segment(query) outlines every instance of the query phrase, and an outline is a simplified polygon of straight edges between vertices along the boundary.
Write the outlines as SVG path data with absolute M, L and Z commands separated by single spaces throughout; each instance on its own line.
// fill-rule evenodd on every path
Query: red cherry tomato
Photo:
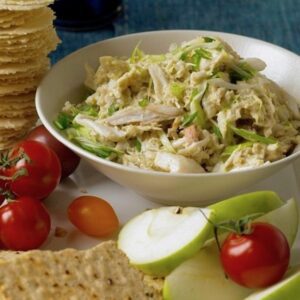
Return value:
M 119 226 L 119 222 L 117 217 L 113 209 L 109 203 L 102 199 L 94 196 L 82 196 L 77 198 L 69 205 L 68 210 L 68 215 L 69 219 L 79 230 L 88 235 L 96 237 L 106 237 L 111 235 L 117 230 Z
M 251 288 L 263 288 L 271 285 L 279 281 L 283 276 L 288 268 L 290 256 L 290 249 L 287 241 L 283 233 L 278 229 L 270 224 L 262 223 L 252 223 L 252 232 L 249 234 L 238 235 L 233 233 L 229 235 L 223 244 L 221 250 L 221 261 L 225 272 L 232 280 L 241 285 Z
M 33 129 L 29 134 L 27 138 L 29 140 L 34 140 L 42 143 L 46 145 L 52 149 L 57 155 L 61 163 L 62 169 L 61 179 L 65 178 L 72 174 L 78 166 L 80 161 L 80 157 L 52 136 L 46 128 L 42 124 Z
M 48 196 L 53 191 L 60 181 L 61 173 L 61 166 L 57 155 L 48 147 L 41 143 L 34 141 L 28 141 L 30 140 L 22 142 L 10 151 L 9 160 L 11 161 L 15 161 L 14 165 L 5 170 L 6 175 L 12 178 L 10 185 L 10 188 L 13 193 L 18 196 L 30 196 L 38 199 L 42 199 Z
M 0 207 L 0 237 L 1 241 L 6 248 L 13 250 L 26 250 L 38 248 L 46 239 L 50 230 L 50 217 L 45 207 L 39 200 L 29 197 L 22 197 Z

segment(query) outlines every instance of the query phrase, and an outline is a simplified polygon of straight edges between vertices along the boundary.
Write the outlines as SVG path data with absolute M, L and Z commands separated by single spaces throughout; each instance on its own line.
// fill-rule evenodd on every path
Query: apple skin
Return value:
M 261 291 L 255 293 L 246 298 L 245 300 L 296 300 L 300 299 L 300 266 L 292 268 L 287 274 L 283 280 L 276 284 L 268 288 Z
M 272 191 L 259 191 L 240 195 L 215 203 L 207 207 L 215 211 L 216 217 L 215 222 L 222 222 L 226 220 L 236 220 L 248 215 L 256 213 L 260 213 L 264 214 L 269 212 L 282 206 L 284 203 L 276 193 Z

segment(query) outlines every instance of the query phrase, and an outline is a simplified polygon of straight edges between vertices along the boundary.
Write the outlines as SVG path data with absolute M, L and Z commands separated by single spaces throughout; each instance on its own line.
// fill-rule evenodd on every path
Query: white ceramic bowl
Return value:
M 84 66 L 86 62 L 95 68 L 98 64 L 98 58 L 103 55 L 129 56 L 133 49 L 138 43 L 142 41 L 142 49 L 148 53 L 162 53 L 167 51 L 171 43 L 177 43 L 190 40 L 200 35 L 207 35 L 218 36 L 227 41 L 242 57 L 259 57 L 267 63 L 265 74 L 272 79 L 298 99 L 300 99 L 300 61 L 299 56 L 277 46 L 258 40 L 242 36 L 218 32 L 179 30 L 172 31 L 161 31 L 141 33 L 124 36 L 96 43 L 81 49 L 68 56 L 53 66 L 40 85 L 37 91 L 36 98 L 37 111 L 42 122 L 51 133 L 64 144 L 90 163 L 95 168 L 116 182 L 135 191 L 139 194 L 156 202 L 164 204 L 197 204 L 204 205 L 234 194 L 245 187 L 273 174 L 300 156 L 299 152 L 286 158 L 268 165 L 253 169 L 223 174 L 171 174 L 132 168 L 102 159 L 84 150 L 67 140 L 53 125 L 53 121 L 67 99 L 72 102 L 84 100 L 82 92 L 85 75 Z

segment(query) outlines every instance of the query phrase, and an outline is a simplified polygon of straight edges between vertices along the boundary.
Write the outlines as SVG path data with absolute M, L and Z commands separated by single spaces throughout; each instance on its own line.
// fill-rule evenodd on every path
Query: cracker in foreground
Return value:
M 25 253 L 6 260 L 2 260 L 0 264 L 0 299 L 41 299 L 45 300 L 52 299 L 95 299 L 124 300 L 135 299 L 139 300 L 148 299 L 162 299 L 161 292 L 159 288 L 145 280 L 144 275 L 129 264 L 127 257 L 118 249 L 115 242 L 110 241 L 101 243 L 101 244 L 89 250 L 80 251 L 72 249 L 68 249 L 56 252 L 36 250 Z

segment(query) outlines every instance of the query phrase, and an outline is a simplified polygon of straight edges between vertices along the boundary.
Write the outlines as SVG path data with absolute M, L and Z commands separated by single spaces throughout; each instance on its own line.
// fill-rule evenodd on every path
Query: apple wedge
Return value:
M 245 300 L 296 300 L 300 299 L 300 265 L 290 270 L 285 279 L 274 285 L 268 288 L 261 291 L 255 293 L 246 298 Z
M 213 215 L 212 210 L 188 207 L 184 208 L 178 207 L 161 207 L 163 208 L 149 210 L 135 217 L 124 226 L 119 235 L 118 242 L 118 246 L 128 257 L 131 263 L 146 273 L 155 276 L 164 276 L 170 273 L 176 267 L 188 258 L 194 255 L 203 245 L 211 235 L 213 226 L 207 219 L 213 220 Z
M 240 300 L 254 292 L 254 291 L 238 285 L 229 279 L 225 278 L 223 269 L 220 262 L 219 254 L 215 240 L 210 240 L 195 256 L 184 262 L 165 278 L 163 293 L 165 300 L 196 300 L 200 299 L 211 300 Z M 292 245 L 298 230 L 298 209 L 295 199 L 290 199 L 283 205 L 277 209 L 273 210 L 254 221 L 271 223 L 282 231 L 291 245 Z M 298 294 L 294 292 L 294 298 L 290 296 L 275 298 L 261 298 L 257 296 L 256 298 L 246 298 L 249 300 L 284 300 L 295 300 L 300 299 L 300 293 L 298 289 Z M 299 282 L 300 279 L 294 279 L 287 286 L 294 285 L 294 282 Z M 228 234 L 224 233 L 219 238 L 221 242 Z
M 274 225 L 282 231 L 286 237 L 291 248 L 297 236 L 299 220 L 299 216 L 297 204 L 294 198 L 289 199 L 284 205 L 279 208 L 272 211 L 262 216 L 255 220 L 255 222 L 265 222 Z M 300 300 L 300 294 L 299 297 Z
M 163 291 L 163 300 L 197 300 L 201 299 L 210 300 L 240 300 L 253 293 L 253 290 L 240 286 L 231 280 L 226 278 L 219 259 L 219 252 L 216 243 L 213 239 L 193 257 L 183 263 L 178 267 L 169 275 L 165 279 Z

